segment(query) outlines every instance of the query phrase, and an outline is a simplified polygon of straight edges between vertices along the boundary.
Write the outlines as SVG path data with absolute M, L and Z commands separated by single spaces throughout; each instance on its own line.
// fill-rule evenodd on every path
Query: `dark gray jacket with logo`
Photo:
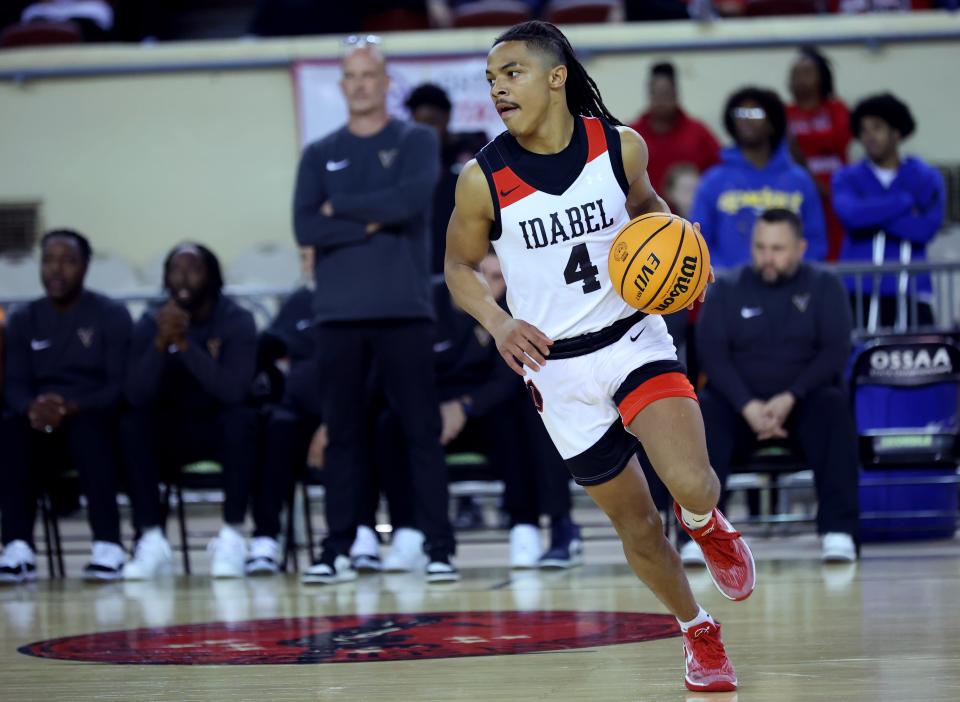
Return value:
M 800 400 L 813 389 L 839 383 L 850 354 L 852 319 L 849 300 L 841 281 L 834 274 L 802 263 L 793 277 L 773 285 L 766 283 L 748 266 L 737 269 L 710 286 L 697 328 L 697 348 L 710 388 L 719 392 L 739 411 L 751 398 L 765 400 L 788 389 Z
M 316 248 L 314 313 L 317 323 L 385 319 L 430 319 L 434 317 L 430 283 L 430 210 L 439 167 L 439 144 L 434 130 L 393 118 L 382 131 L 370 137 L 359 137 L 342 128 L 307 147 L 301 158 L 294 197 L 293 222 L 297 243 Z M 321 214 L 321 206 L 329 200 L 335 213 L 331 218 Z M 380 224 L 378 232 L 367 234 L 368 223 Z

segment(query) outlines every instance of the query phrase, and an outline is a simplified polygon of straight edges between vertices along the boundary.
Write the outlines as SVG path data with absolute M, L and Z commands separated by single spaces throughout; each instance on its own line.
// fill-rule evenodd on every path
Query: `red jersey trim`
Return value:
M 499 206 L 501 210 L 536 192 L 535 188 L 520 178 L 508 165 L 492 174 L 494 185 Z M 598 118 L 590 117 L 581 117 L 585 127 L 588 146 L 587 164 L 591 162 L 599 156 L 607 152 L 608 148 L 606 136 L 602 122 Z
M 685 397 L 698 401 L 696 393 L 685 375 L 678 372 L 670 372 L 653 377 L 642 384 L 623 399 L 619 406 L 623 424 L 627 427 L 642 410 L 657 400 L 672 397 Z
M 524 181 L 508 166 L 493 173 L 493 180 L 499 205 L 501 210 L 536 192 L 535 188 Z
M 587 163 L 592 161 L 607 151 L 607 144 L 606 137 L 602 123 L 598 118 L 590 117 L 582 117 L 585 126 L 588 144 L 588 152 Z

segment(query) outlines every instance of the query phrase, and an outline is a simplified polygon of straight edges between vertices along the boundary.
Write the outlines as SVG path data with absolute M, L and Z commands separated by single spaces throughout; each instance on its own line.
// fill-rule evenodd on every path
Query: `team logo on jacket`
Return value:
M 808 306 L 811 297 L 809 293 L 805 294 L 797 294 L 792 297 L 792 301 L 794 305 L 801 313 L 805 312 Z
M 398 153 L 398 149 L 392 149 L 388 150 L 380 150 L 378 153 L 379 159 L 384 169 L 388 169 L 392 166 Z
M 597 647 L 676 637 L 680 632 L 675 619 L 671 615 L 608 611 L 481 611 L 465 612 L 324 616 L 191 624 L 89 634 L 37 642 L 19 648 L 20 653 L 44 658 L 116 664 L 217 665 L 309 664 L 392 661 L 521 654 Z
M 492 337 L 486 329 L 480 325 L 474 327 L 474 335 L 481 347 L 486 348 L 490 344 Z
M 84 327 L 77 330 L 79 340 L 84 347 L 85 348 L 90 348 L 93 342 L 95 331 L 93 327 Z
M 219 338 L 212 338 L 207 340 L 206 346 L 211 357 L 215 360 L 219 360 L 220 353 L 222 346 L 222 340 Z

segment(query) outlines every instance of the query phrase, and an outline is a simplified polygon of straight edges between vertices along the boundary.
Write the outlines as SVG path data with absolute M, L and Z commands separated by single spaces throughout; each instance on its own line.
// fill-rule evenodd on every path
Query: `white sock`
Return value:
M 696 530 L 701 528 L 705 525 L 712 515 L 712 511 L 707 514 L 696 514 L 687 510 L 681 506 L 681 517 L 683 522 L 688 528 Z
M 714 623 L 714 621 L 710 615 L 699 605 L 699 609 L 698 614 L 691 620 L 686 622 L 682 621 L 678 618 L 677 620 L 682 631 L 685 632 L 690 628 L 706 622 Z
M 141 538 L 145 538 L 149 537 L 152 538 L 157 537 L 163 539 L 165 539 L 162 529 L 158 526 L 145 529 L 142 533 Z

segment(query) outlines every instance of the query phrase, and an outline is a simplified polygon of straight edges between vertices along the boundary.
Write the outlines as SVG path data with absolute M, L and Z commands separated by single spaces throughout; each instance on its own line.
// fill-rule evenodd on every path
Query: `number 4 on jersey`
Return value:
M 590 259 L 586 243 L 582 243 L 573 247 L 564 271 L 565 282 L 569 285 L 583 280 L 583 293 L 588 294 L 600 290 L 601 285 L 598 279 L 599 270 Z

